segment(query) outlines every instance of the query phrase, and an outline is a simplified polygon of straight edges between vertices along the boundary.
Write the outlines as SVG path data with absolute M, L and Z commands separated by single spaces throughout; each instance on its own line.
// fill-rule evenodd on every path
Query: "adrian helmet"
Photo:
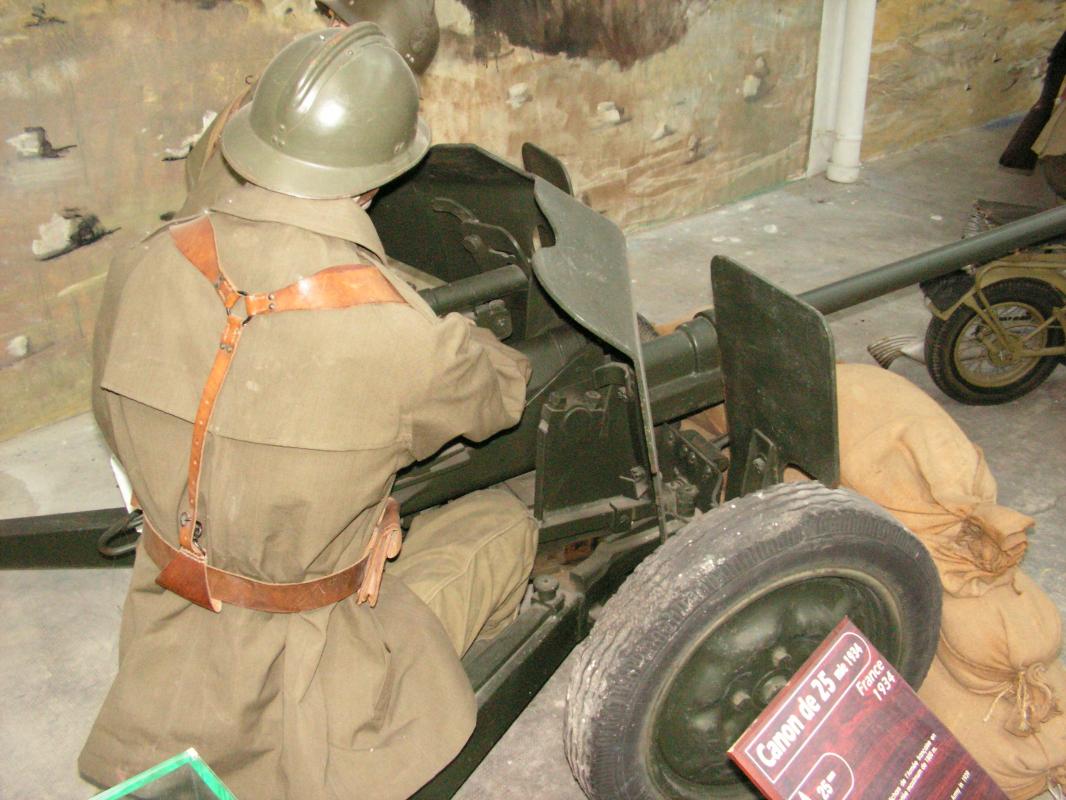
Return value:
M 325 29 L 302 37 L 283 49 L 268 65 L 258 83 L 252 101 L 233 115 L 222 133 L 222 153 L 229 165 L 246 180 L 276 192 L 320 200 L 358 195 L 385 183 L 416 165 L 430 145 L 430 128 L 418 114 L 419 94 L 417 81 L 408 66 L 375 23 L 363 22 L 347 28 Z
M 316 0 L 318 6 L 330 12 L 343 23 L 350 26 L 364 20 L 378 24 L 413 71 L 417 74 L 422 74 L 432 61 L 439 43 L 439 26 L 434 9 L 434 0 Z

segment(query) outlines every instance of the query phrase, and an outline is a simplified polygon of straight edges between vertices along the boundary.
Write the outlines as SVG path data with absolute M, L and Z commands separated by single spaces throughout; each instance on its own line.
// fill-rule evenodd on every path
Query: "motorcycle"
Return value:
M 977 405 L 1005 403 L 1027 394 L 1043 383 L 1066 357 L 1066 236 L 921 284 L 932 316 L 924 337 L 924 359 L 931 378 L 944 393 L 962 403 Z M 968 232 L 972 234 L 1031 215 L 1037 209 L 1009 204 L 977 201 Z
M 1059 363 L 1066 363 L 1066 230 L 1063 236 L 920 284 L 932 316 L 923 340 L 910 336 L 892 336 L 876 341 L 866 348 L 878 363 L 886 369 L 901 355 L 924 364 L 935 384 L 952 399 L 975 406 L 1010 402 L 1034 390 L 1050 376 Z M 1049 187 L 1062 200 L 1066 200 L 1066 96 L 1056 101 L 1066 82 L 1066 32 L 1051 51 L 1042 92 L 1021 123 L 999 159 L 1000 166 L 1032 172 L 1038 165 Z M 981 200 L 977 201 L 963 238 L 1036 214 L 1039 208 Z

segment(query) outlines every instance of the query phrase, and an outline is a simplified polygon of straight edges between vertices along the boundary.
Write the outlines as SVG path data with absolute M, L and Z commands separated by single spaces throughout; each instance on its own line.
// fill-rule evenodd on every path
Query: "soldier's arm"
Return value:
M 446 442 L 459 435 L 478 442 L 519 422 L 524 407 L 526 385 L 530 372 L 530 363 L 524 355 L 496 340 L 491 332 L 475 326 L 459 314 L 450 314 L 434 323 L 423 363 L 428 366 L 417 379 L 418 391 L 410 409 L 412 450 L 417 459 L 425 458 L 438 450 Z

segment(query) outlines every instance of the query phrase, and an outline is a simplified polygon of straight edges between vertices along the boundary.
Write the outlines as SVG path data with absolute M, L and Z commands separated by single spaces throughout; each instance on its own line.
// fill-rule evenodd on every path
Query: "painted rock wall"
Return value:
M 115 250 L 131 245 L 160 224 L 159 215 L 178 206 L 184 193 L 182 162 L 163 160 L 201 127 L 204 111 L 218 110 L 292 37 L 321 25 L 308 0 L 46 0 L 8 0 L 0 5 L 0 140 L 0 195 L 0 439 L 88 408 L 90 349 L 94 317 L 108 264 Z M 515 161 L 526 138 L 561 155 L 572 171 L 579 191 L 596 207 L 624 226 L 686 214 L 781 182 L 804 168 L 821 6 L 814 0 L 779 5 L 768 0 L 519 0 L 507 4 L 475 0 L 437 0 L 445 35 L 437 59 L 423 81 L 424 107 L 438 141 L 474 141 Z M 62 253 L 71 238 L 85 245 Z
M 481 0 L 438 0 L 438 13 L 446 27 L 442 48 L 423 82 L 425 110 L 439 140 L 472 140 L 515 160 L 526 138 L 560 156 L 571 172 L 578 193 L 624 228 L 680 216 L 775 185 L 802 172 L 806 161 L 822 5 L 814 0 L 783 3 L 760 0 L 701 2 L 689 0 L 520 0 L 505 5 Z
M 949 132 L 971 127 L 1027 109 L 1038 95 L 1049 51 L 1066 27 L 1066 4 L 1061 0 L 878 0 L 863 146 L 863 159 L 900 150 Z
M 184 196 L 183 161 L 165 161 L 167 148 L 180 151 L 183 139 L 201 129 L 203 111 L 219 108 L 291 38 L 309 25 L 306 20 L 275 16 L 234 3 L 190 2 L 107 2 L 103 0 L 48 1 L 39 19 L 31 11 L 40 3 L 3 1 L 0 9 L 0 438 L 88 409 L 91 339 L 104 278 L 112 255 L 162 224 L 158 215 L 177 208 Z M 38 260 L 60 250 L 70 227 L 76 228 L 91 214 L 99 220 L 96 232 L 115 231 L 69 253 Z M 53 149 L 74 145 L 50 157 L 30 156 L 26 127 L 42 127 Z
M 183 163 L 176 159 L 208 110 L 219 111 L 288 40 L 322 24 L 308 0 L 0 0 L 0 438 L 87 409 L 91 336 L 104 276 L 114 251 L 131 245 L 160 224 L 159 215 L 178 206 L 184 194 Z M 821 0 L 436 0 L 443 42 L 422 83 L 424 110 L 438 141 L 472 141 L 517 162 L 522 141 L 532 141 L 562 157 L 586 201 L 626 228 L 690 214 L 773 186 L 802 173 L 806 163 L 821 14 Z M 880 0 L 865 158 L 1025 108 L 1035 96 L 1044 55 L 1061 28 L 1061 1 L 1052 0 Z

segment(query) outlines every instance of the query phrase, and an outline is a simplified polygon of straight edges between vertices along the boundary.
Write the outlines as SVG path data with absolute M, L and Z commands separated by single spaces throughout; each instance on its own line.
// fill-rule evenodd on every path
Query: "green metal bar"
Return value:
M 528 289 L 529 281 L 522 269 L 514 265 L 508 265 L 477 275 L 452 282 L 436 288 L 423 290 L 420 294 L 437 314 L 441 315 L 455 311 L 470 309 L 480 304 Z
M 132 555 L 114 559 L 103 558 L 97 550 L 97 540 L 107 529 L 127 518 L 126 508 L 112 508 L 43 516 L 0 520 L 0 569 L 16 569 L 129 566 L 133 563 Z
M 948 274 L 968 265 L 982 263 L 1047 240 L 1066 235 L 1066 206 L 1060 206 L 905 259 L 800 294 L 799 298 L 826 315 L 918 283 Z

